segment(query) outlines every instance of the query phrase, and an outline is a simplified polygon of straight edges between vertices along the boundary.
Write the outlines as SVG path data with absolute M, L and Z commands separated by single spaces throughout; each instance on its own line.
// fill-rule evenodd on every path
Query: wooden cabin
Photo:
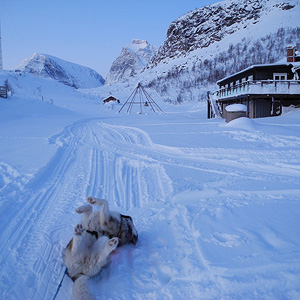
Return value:
M 239 103 L 243 104 L 247 106 L 246 117 L 253 118 L 276 116 L 281 115 L 283 107 L 291 106 L 300 107 L 300 62 L 298 58 L 295 54 L 292 62 L 291 56 L 287 56 L 287 62 L 272 64 L 254 65 L 232 75 L 222 79 L 217 82 L 219 89 L 213 95 L 209 95 L 208 108 L 208 118 L 214 117 L 213 110 L 217 107 L 222 117 L 226 119 L 226 111 L 225 107 L 232 104 Z
M 115 102 L 120 103 L 120 100 L 112 96 L 110 96 L 106 98 L 103 100 L 103 103 L 107 103 L 111 101 L 117 101 Z

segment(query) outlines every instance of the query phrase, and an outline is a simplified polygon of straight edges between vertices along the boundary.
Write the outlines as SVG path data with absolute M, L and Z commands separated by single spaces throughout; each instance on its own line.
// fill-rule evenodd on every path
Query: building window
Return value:
M 287 73 L 274 73 L 273 76 L 273 80 L 287 80 Z

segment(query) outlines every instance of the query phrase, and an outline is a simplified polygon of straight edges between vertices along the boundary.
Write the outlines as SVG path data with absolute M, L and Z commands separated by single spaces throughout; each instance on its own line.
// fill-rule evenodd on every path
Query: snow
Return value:
M 13 89 L 12 97 L 0 100 L 0 212 L 1 216 L 0 247 L 0 299 L 53 299 L 65 272 L 62 260 L 62 252 L 72 236 L 73 228 L 81 220 L 74 210 L 90 195 L 108 199 L 112 209 L 132 216 L 139 233 L 139 240 L 136 246 L 130 245 L 118 248 L 112 256 L 110 264 L 97 276 L 90 280 L 90 286 L 96 299 L 294 299 L 300 299 L 300 218 L 300 149 L 300 111 L 296 110 L 279 117 L 250 120 L 242 117 L 227 124 L 223 119 L 206 119 L 206 104 L 187 103 L 180 106 L 167 105 L 150 90 L 148 92 L 163 110 L 164 114 L 117 114 L 117 107 L 102 105 L 102 98 L 111 91 L 123 104 L 133 90 L 132 86 L 118 84 L 114 93 L 112 86 L 88 91 L 72 89 L 54 80 L 34 77 L 29 74 L 9 72 L 0 72 L 0 85 L 7 77 Z M 71 299 L 72 281 L 65 276 L 56 299 Z
M 157 48 L 149 43 L 145 40 L 134 39 L 129 46 L 123 48 L 119 57 L 116 58 L 111 67 L 106 79 L 106 84 L 110 84 L 118 82 L 123 81 L 141 72 L 147 64 L 149 60 L 154 54 L 157 50 Z
M 133 39 L 131 43 L 131 44 L 126 47 L 127 49 L 133 51 L 133 52 L 137 52 L 138 50 L 146 48 L 149 44 L 148 43 L 146 40 L 134 39 Z
M 246 112 L 247 110 L 247 106 L 242 104 L 234 104 L 226 106 L 226 108 L 225 108 L 227 112 Z
M 40 77 L 49 78 L 55 79 L 65 84 L 70 86 L 74 86 L 78 88 L 90 88 L 102 86 L 104 84 L 104 80 L 100 74 L 90 68 L 66 61 L 62 59 L 46 54 L 34 53 L 32 56 L 20 62 L 14 69 L 24 72 L 28 72 Z
M 193 61 L 201 59 L 203 60 L 212 58 L 214 55 L 218 55 L 221 50 L 226 49 L 232 44 L 236 44 L 244 40 L 250 40 L 264 38 L 271 33 L 275 33 L 279 28 L 298 28 L 299 24 L 300 4 L 299 0 L 290 0 L 289 3 L 296 6 L 292 9 L 288 10 L 283 10 L 276 5 L 283 2 L 282 0 L 273 0 L 271 1 L 264 1 L 263 15 L 258 20 L 244 20 L 245 22 L 233 24 L 234 32 L 230 34 L 225 35 L 220 41 L 212 43 L 209 47 L 198 48 L 195 50 L 188 53 L 189 54 L 183 53 L 184 54 L 177 53 L 175 57 L 167 57 L 162 60 L 163 63 L 145 71 L 145 77 L 155 76 L 155 72 L 161 75 L 162 72 L 166 72 L 180 66 L 191 67 L 193 66 Z M 211 8 L 220 6 L 225 9 L 234 2 L 237 6 L 242 5 L 240 1 L 233 1 L 223 1 L 215 3 L 206 7 Z M 191 11 L 174 21 L 184 20 L 188 15 L 193 15 L 195 11 Z M 212 18 L 207 21 L 207 28 L 215 26 Z M 203 34 L 203 39 L 210 39 L 210 36 Z M 288 45 L 284 45 L 285 48 Z M 275 22 L 274 20 L 279 20 Z

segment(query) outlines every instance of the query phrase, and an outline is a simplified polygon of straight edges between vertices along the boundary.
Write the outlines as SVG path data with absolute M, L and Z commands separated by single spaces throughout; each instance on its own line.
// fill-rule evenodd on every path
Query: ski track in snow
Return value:
M 274 199 L 280 202 L 285 196 L 291 202 L 299 200 L 299 189 L 295 188 L 300 179 L 299 150 L 283 151 L 268 151 L 236 149 L 230 152 L 226 149 L 186 148 L 167 147 L 153 143 L 147 133 L 137 128 L 106 124 L 96 120 L 78 121 L 48 141 L 59 146 L 55 156 L 25 188 L 10 194 L 10 199 L 3 204 L 6 216 L 2 223 L 5 228 L 0 237 L 0 264 L 2 269 L 0 280 L 1 299 L 21 299 L 26 288 L 28 299 L 52 299 L 64 272 L 61 256 L 63 248 L 71 237 L 73 229 L 80 217 L 75 213 L 76 207 L 85 201 L 86 196 L 91 195 L 109 200 L 112 209 L 122 212 L 132 212 L 140 234 L 140 241 L 135 248 L 125 247 L 117 251 L 111 265 L 90 283 L 93 288 L 97 284 L 106 296 L 114 299 L 197 299 L 201 293 L 204 299 L 234 299 L 251 290 L 256 280 L 263 280 L 270 273 L 269 287 L 274 290 L 283 277 L 290 277 L 294 283 L 300 271 L 296 266 L 293 274 L 289 263 L 282 263 L 282 274 L 274 275 L 271 258 L 278 263 L 276 254 L 270 250 L 271 259 L 261 258 L 262 265 L 268 263 L 267 267 L 260 270 L 260 266 L 249 267 L 246 262 L 259 253 L 249 253 L 247 257 L 240 257 L 247 271 L 234 266 L 236 261 L 218 264 L 210 262 L 209 246 L 215 245 L 225 249 L 245 246 L 252 237 L 267 247 L 284 248 L 284 237 L 264 225 L 259 237 L 253 228 L 236 227 L 235 234 L 220 232 L 221 228 L 213 225 L 214 231 L 203 231 L 202 223 L 213 224 L 218 219 L 221 223 L 223 214 L 233 214 L 234 210 L 253 205 L 253 197 L 265 206 Z M 283 177 L 293 188 L 284 190 L 264 190 L 260 187 L 251 191 L 243 184 L 240 191 L 231 189 L 233 184 L 239 184 L 246 179 L 253 183 L 261 180 L 266 184 Z M 71 293 L 69 280 L 66 276 L 58 300 Z M 168 174 L 169 169 L 178 170 L 178 177 L 183 177 L 179 187 Z M 179 194 L 183 190 L 187 190 L 197 179 L 203 190 Z M 9 213 L 9 205 L 15 205 L 16 216 Z M 118 290 L 110 289 L 114 282 L 120 282 Z M 197 175 L 185 178 L 187 170 Z M 250 299 L 260 299 L 260 291 L 256 291 L 257 296 Z M 282 155 L 281 163 L 272 163 Z M 291 292 L 297 294 L 298 283 Z M 178 257 L 182 262 L 172 264 Z M 126 279 L 118 277 L 126 273 Z M 266 298 L 272 299 L 272 292 Z M 291 253 L 291 260 L 295 259 Z
M 96 122 L 90 122 L 79 122 L 69 128 L 60 135 L 51 139 L 54 142 L 61 146 L 52 160 L 29 185 L 25 190 L 13 196 L 10 202 L 18 206 L 17 214 L 7 219 L 6 230 L 1 236 L 0 254 L 6 252 L 9 256 L 1 255 L 0 263 L 3 268 L 0 283 L 1 290 L 4 291 L 4 298 L 21 299 L 23 292 L 23 286 L 14 286 L 10 281 L 21 282 L 15 276 L 25 278 L 26 288 L 30 290 L 28 297 L 32 299 L 47 299 L 52 292 L 53 296 L 57 285 L 64 271 L 60 257 L 62 250 L 62 245 L 66 243 L 66 226 L 72 233 L 72 228 L 67 220 L 62 220 L 66 212 L 74 224 L 74 211 L 77 205 L 84 201 L 87 195 L 92 195 L 109 199 L 115 199 L 114 207 L 128 209 L 142 207 L 142 201 L 147 201 L 150 196 L 161 198 L 161 194 L 167 193 L 163 187 L 152 192 L 147 190 L 145 182 L 152 182 L 152 186 L 158 181 L 163 183 L 165 174 L 163 169 L 157 164 L 141 165 L 133 158 L 124 159 L 122 151 L 118 154 L 113 153 L 109 141 L 102 140 L 105 127 Z M 130 141 L 130 147 L 134 146 L 134 134 L 117 134 L 115 130 L 110 130 L 107 135 L 113 140 L 121 137 L 126 145 Z M 11 289 L 5 289 L 6 282 L 10 282 Z M 150 168 L 143 174 L 139 174 L 143 168 Z M 19 270 L 18 275 L 13 271 L 17 266 Z M 4 248 L 12 250 L 5 252 Z

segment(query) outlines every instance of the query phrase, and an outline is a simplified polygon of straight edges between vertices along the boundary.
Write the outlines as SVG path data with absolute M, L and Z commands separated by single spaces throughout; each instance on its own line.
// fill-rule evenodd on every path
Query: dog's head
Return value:
M 130 216 L 127 216 L 121 215 L 122 221 L 122 228 L 119 235 L 120 243 L 120 244 L 131 243 L 135 245 L 136 245 L 138 238 L 138 234 L 132 219 Z

